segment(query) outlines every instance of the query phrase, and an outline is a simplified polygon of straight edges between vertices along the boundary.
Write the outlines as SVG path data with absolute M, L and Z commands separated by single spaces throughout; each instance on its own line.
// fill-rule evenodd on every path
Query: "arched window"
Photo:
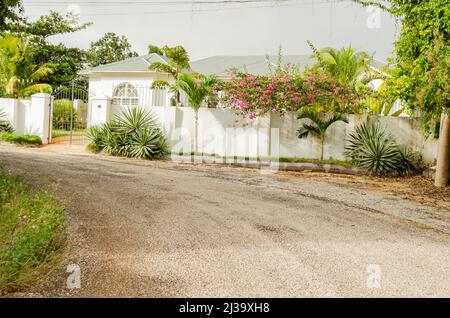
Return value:
M 116 87 L 113 92 L 113 105 L 128 106 L 134 106 L 138 105 L 138 103 L 139 99 L 137 90 L 132 84 L 128 83 L 122 83 Z

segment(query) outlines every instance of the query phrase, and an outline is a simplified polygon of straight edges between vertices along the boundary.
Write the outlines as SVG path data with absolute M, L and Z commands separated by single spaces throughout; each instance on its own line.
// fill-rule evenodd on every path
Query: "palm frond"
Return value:
M 149 70 L 150 70 L 163 73 L 167 73 L 175 77 L 176 75 L 176 70 L 171 66 L 161 62 L 155 62 L 149 65 Z

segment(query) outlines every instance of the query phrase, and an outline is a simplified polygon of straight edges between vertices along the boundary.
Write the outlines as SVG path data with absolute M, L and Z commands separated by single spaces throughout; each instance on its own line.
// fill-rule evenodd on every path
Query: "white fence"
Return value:
M 51 96 L 48 94 L 34 94 L 28 99 L 0 98 L 0 112 L 3 112 L 7 119 L 12 125 L 16 133 L 22 135 L 36 135 L 40 137 L 43 143 L 48 143 L 50 127 L 50 104 Z
M 201 108 L 199 112 L 198 143 L 196 148 L 194 144 L 195 122 L 195 113 L 190 107 L 171 107 L 156 106 L 147 108 L 156 116 L 170 143 L 173 153 L 190 153 L 197 148 L 197 152 L 208 154 L 214 154 L 227 157 L 232 156 L 253 158 L 270 156 L 296 158 L 320 158 L 320 141 L 313 136 L 303 139 L 297 138 L 297 132 L 302 120 L 297 119 L 297 114 L 292 112 L 282 117 L 276 114 L 268 114 L 250 122 L 244 120 L 227 109 L 219 108 Z M 345 159 L 344 155 L 345 139 L 355 126 L 364 121 L 377 119 L 384 124 L 400 144 L 404 144 L 416 151 L 422 153 L 424 161 L 431 163 L 435 160 L 437 151 L 437 139 L 423 137 L 421 119 L 414 119 L 406 117 L 386 117 L 349 115 L 349 124 L 339 122 L 330 127 L 326 135 L 324 147 L 324 159 L 332 158 L 341 160 Z M 94 114 L 93 118 L 103 118 L 91 124 L 98 124 L 104 122 L 105 118 L 112 118 L 113 113 L 108 110 L 108 102 L 100 103 L 103 107 L 91 107 L 94 112 L 104 112 L 98 116 Z
M 194 146 L 195 118 L 195 112 L 189 107 L 149 106 L 141 106 L 148 108 L 154 115 L 159 122 L 167 137 L 174 153 L 190 153 L 197 148 L 197 152 L 229 157 L 263 157 L 320 158 L 320 141 L 313 136 L 303 139 L 297 138 L 297 132 L 302 120 L 297 119 L 297 114 L 292 112 L 282 117 L 276 114 L 268 114 L 249 122 L 236 115 L 227 109 L 219 108 L 201 108 L 199 112 L 198 145 Z M 437 152 L 437 141 L 431 137 L 425 138 L 423 134 L 421 120 L 407 117 L 383 117 L 355 115 L 349 115 L 349 124 L 339 122 L 330 127 L 326 135 L 324 147 L 324 158 L 344 159 L 345 139 L 357 124 L 370 120 L 378 120 L 382 122 L 398 142 L 422 153 L 424 161 L 430 163 L 435 160 Z M 51 96 L 47 94 L 35 94 L 29 99 L 10 99 L 0 98 L 0 109 L 11 123 L 18 134 L 32 134 L 40 136 L 44 143 L 48 142 L 51 114 L 49 113 Z M 91 98 L 89 102 L 90 121 L 87 125 L 101 124 L 112 118 L 119 109 L 113 111 L 111 99 L 105 98 Z

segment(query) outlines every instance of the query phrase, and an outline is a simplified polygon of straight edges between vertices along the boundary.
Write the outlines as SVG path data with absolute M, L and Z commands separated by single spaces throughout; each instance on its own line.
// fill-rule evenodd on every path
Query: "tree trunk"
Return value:
M 324 137 L 321 137 L 321 161 L 325 160 L 324 159 Z
M 439 137 L 439 142 L 437 164 L 436 170 L 435 185 L 437 187 L 445 187 L 448 185 L 449 177 L 450 153 L 450 119 L 448 115 L 443 115 L 441 121 L 441 129 Z
M 196 111 L 195 114 L 195 137 L 194 135 L 195 141 L 194 139 L 195 145 L 195 153 L 198 153 L 198 111 Z

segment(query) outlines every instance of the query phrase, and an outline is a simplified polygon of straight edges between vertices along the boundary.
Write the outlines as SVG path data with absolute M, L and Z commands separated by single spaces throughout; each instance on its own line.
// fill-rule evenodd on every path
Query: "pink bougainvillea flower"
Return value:
M 256 117 L 255 113 L 250 113 L 249 115 L 249 119 L 255 119 Z
M 296 103 L 300 103 L 301 100 L 299 96 L 295 96 L 293 99 L 294 102 Z
M 250 76 L 247 76 L 247 80 L 249 81 L 253 81 L 257 78 L 256 77 L 252 75 L 248 75 Z

